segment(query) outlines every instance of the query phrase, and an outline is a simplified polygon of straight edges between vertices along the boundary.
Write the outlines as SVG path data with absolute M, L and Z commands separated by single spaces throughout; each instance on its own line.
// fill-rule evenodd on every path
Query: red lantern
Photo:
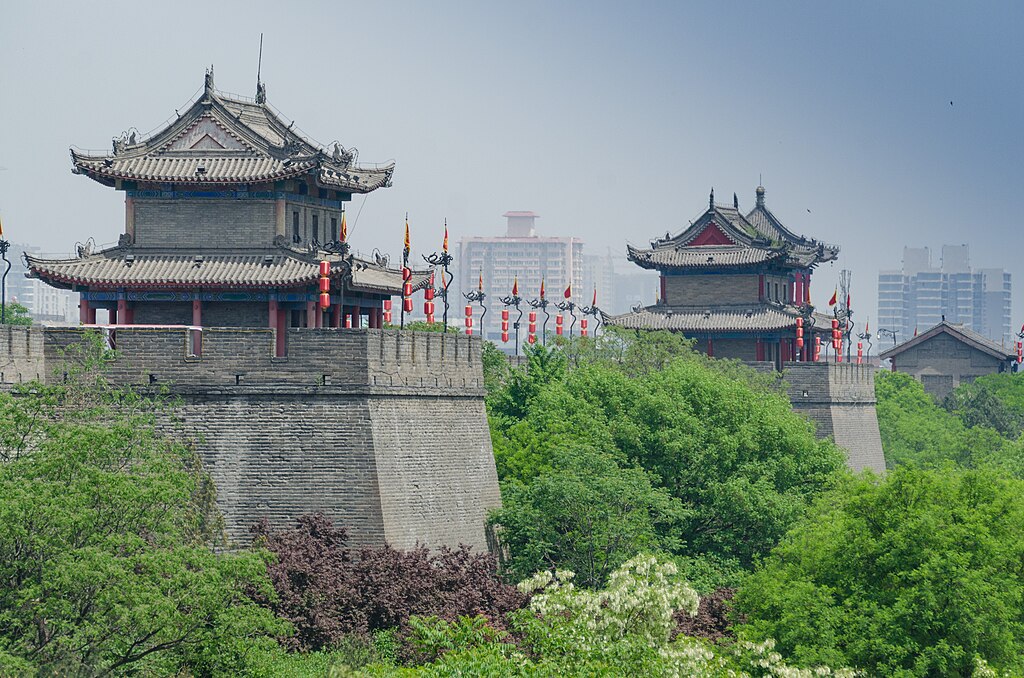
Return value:
M 330 279 L 322 276 L 319 280 L 319 289 L 321 293 L 325 293 L 329 291 Z
M 584 318 L 580 320 L 580 326 L 581 328 L 580 333 L 582 337 L 588 336 L 588 319 Z
M 320 276 L 326 277 L 330 275 L 330 266 L 329 262 L 325 261 L 319 261 L 319 272 Z
M 471 336 L 473 332 L 472 305 L 466 305 L 464 310 L 465 312 L 465 331 L 467 336 Z
M 556 335 L 561 336 L 563 335 L 563 318 L 562 314 L 556 314 Z
M 862 350 L 862 342 L 857 342 L 857 363 L 858 365 L 862 364 L 863 351 Z
M 537 312 L 535 311 L 530 311 L 528 315 L 528 319 L 530 323 L 535 323 L 537 319 Z
M 407 313 L 411 313 L 413 310 L 413 300 L 408 296 L 403 299 L 403 310 Z
M 531 333 L 528 337 L 528 343 L 533 345 L 536 341 L 536 335 Z
M 504 322 L 509 320 L 509 313 L 508 309 L 503 309 L 501 312 L 501 318 Z
M 471 305 L 466 305 L 465 308 L 465 316 L 468 318 L 472 317 L 472 310 L 473 310 Z
M 325 292 L 321 292 L 319 299 L 319 304 L 321 309 L 327 309 L 330 305 L 330 295 Z
M 509 340 L 509 335 L 507 331 L 503 331 L 501 334 L 501 338 L 502 342 L 507 343 Z
M 796 345 L 798 349 L 802 349 L 804 345 L 804 339 L 801 337 L 797 337 L 796 341 Z
M 344 327 L 347 328 L 351 328 L 352 326 L 352 315 L 350 314 L 345 314 Z

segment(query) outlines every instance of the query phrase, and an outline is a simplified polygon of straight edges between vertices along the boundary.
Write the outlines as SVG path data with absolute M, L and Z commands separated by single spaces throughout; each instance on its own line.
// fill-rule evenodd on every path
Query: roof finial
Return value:
M 738 201 L 738 197 L 736 193 L 734 191 L 734 198 L 733 202 L 734 206 L 734 209 L 738 210 L 739 208 Z
M 262 45 L 263 39 L 263 33 L 260 34 L 260 41 L 258 63 L 257 83 L 255 100 L 257 104 L 264 104 L 266 100 L 266 89 L 261 80 Z
M 214 68 L 212 63 L 209 68 L 206 70 L 204 86 L 206 96 L 212 94 L 214 90 Z
M 759 207 L 764 207 L 765 201 L 764 197 L 765 195 L 765 190 L 763 186 L 759 185 L 756 190 L 756 205 Z
M 709 209 L 714 209 L 714 190 L 712 186 L 710 193 L 709 200 Z

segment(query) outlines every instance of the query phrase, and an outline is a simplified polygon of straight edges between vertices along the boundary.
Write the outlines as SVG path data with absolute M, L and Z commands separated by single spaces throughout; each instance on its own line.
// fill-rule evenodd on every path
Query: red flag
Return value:
M 443 243 L 443 250 L 446 254 L 449 248 L 448 243 L 449 242 L 447 225 L 445 218 L 445 223 Z
M 837 303 L 837 294 L 838 292 L 836 288 L 828 303 L 829 306 L 835 306 Z
M 411 248 L 410 229 L 409 231 L 408 217 L 406 216 L 405 228 L 404 245 L 404 249 L 406 254 L 408 254 Z
M 481 271 L 479 275 L 478 286 L 478 290 L 482 292 L 483 286 L 483 282 L 482 273 Z
M 915 325 L 914 336 L 914 337 L 918 336 L 918 329 Z
M 3 235 L 3 232 L 2 221 L 0 221 L 0 237 L 4 236 Z
M 850 296 L 848 293 L 846 300 L 846 307 L 849 311 L 850 307 Z
M 540 288 L 540 299 L 543 300 L 545 299 L 545 283 L 543 277 L 542 280 Z
M 571 299 L 572 295 L 571 281 L 565 290 L 564 295 L 563 295 L 565 299 Z
M 597 294 L 597 290 L 595 286 L 593 294 L 592 307 L 596 307 Z
M 518 280 L 517 275 L 514 279 L 514 282 L 512 288 L 512 296 L 518 296 Z
M 865 334 L 870 334 L 869 325 L 869 320 L 866 320 L 865 325 Z

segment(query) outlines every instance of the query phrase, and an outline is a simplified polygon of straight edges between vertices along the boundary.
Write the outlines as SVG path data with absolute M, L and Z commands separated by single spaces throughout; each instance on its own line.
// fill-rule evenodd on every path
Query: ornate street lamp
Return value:
M 866 341 L 868 345 L 867 357 L 870 359 L 871 349 L 873 345 L 871 340 L 873 336 L 868 327 L 866 325 L 864 333 L 858 334 L 857 335 L 858 338 L 863 341 Z M 881 331 L 879 329 L 879 334 Z
M 891 337 L 893 342 L 894 347 L 897 343 L 897 331 L 883 328 L 879 328 L 877 331 L 877 337 Z
M 506 308 L 510 306 L 514 307 L 518 313 L 517 318 L 513 325 L 515 332 L 515 355 L 519 357 L 519 335 L 520 323 L 523 313 L 520 307 L 522 299 L 518 293 L 518 283 L 515 279 L 513 286 L 511 296 L 498 298 Z
M 453 260 L 453 256 L 449 254 L 448 245 L 448 232 L 446 220 L 445 221 L 443 244 L 441 253 L 433 253 L 430 255 L 423 255 L 424 260 L 433 267 L 441 266 L 442 270 L 442 287 L 436 291 L 441 297 L 444 304 L 443 320 L 444 332 L 447 333 L 449 304 L 448 297 L 448 291 L 450 283 L 454 276 L 449 272 L 449 267 Z
M 3 239 L 3 233 L 2 224 L 0 224 L 0 257 L 5 264 L 5 268 L 0 279 L 0 325 L 6 324 L 6 278 L 12 266 L 12 262 L 8 260 L 7 255 L 10 245 L 9 241 Z
M 597 291 L 595 287 L 592 303 L 590 306 L 585 306 L 580 308 L 581 313 L 585 316 L 591 316 L 595 319 L 594 336 L 595 340 L 598 335 L 598 330 L 601 328 L 603 316 L 597 304 Z
M 543 279 L 542 279 L 539 299 L 534 299 L 527 302 L 534 309 L 540 308 L 545 316 L 542 326 L 542 345 L 546 345 L 546 325 L 550 318 L 550 314 L 547 310 L 549 303 L 545 296 L 545 285 Z
M 557 303 L 555 307 L 564 312 L 568 312 L 572 318 L 572 322 L 570 325 L 569 337 L 572 338 L 573 334 L 573 329 L 577 321 L 577 317 L 575 313 L 576 306 L 570 297 L 566 301 Z
M 484 304 L 487 295 L 483 290 L 482 272 L 479 278 L 478 289 L 462 294 L 470 303 L 477 302 L 481 309 L 480 326 L 481 336 L 485 339 L 484 330 L 484 319 L 488 310 Z

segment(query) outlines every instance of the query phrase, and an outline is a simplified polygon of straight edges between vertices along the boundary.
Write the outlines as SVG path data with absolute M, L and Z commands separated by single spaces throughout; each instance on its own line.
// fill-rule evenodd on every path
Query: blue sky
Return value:
M 214 63 L 218 89 L 253 95 L 259 33 L 264 32 L 263 76 L 270 101 L 314 139 L 358 147 L 362 162 L 397 161 L 394 187 L 354 201 L 352 210 L 363 209 L 352 235 L 358 249 L 399 250 L 404 213 L 409 212 L 415 247 L 438 239 L 446 217 L 453 237 L 502 232 L 505 210 L 530 209 L 543 215 L 538 225 L 545 234 L 581 236 L 591 251 L 623 253 L 627 240 L 638 244 L 683 226 L 702 212 L 712 185 L 721 203 L 738 193 L 742 206 L 750 207 L 760 175 L 770 207 L 792 230 L 842 246 L 839 263 L 822 267 L 815 278 L 815 302 L 824 305 L 842 268 L 852 269 L 857 320 L 874 317 L 877 269 L 899 267 L 903 247 L 969 243 L 974 266 L 1008 268 L 1014 275 L 1014 326 L 1024 320 L 1017 200 L 1020 186 L 1024 5 L 1018 3 L 868 2 L 607 3 L 603 2 L 429 3 L 96 3 L 6 6 L 0 26 L 0 214 L 9 237 L 61 253 L 91 235 L 99 242 L 114 242 L 124 223 L 121 196 L 71 172 L 67 147 L 109 148 L 110 139 L 131 126 L 147 132 L 162 123 L 201 86 L 205 66 Z

